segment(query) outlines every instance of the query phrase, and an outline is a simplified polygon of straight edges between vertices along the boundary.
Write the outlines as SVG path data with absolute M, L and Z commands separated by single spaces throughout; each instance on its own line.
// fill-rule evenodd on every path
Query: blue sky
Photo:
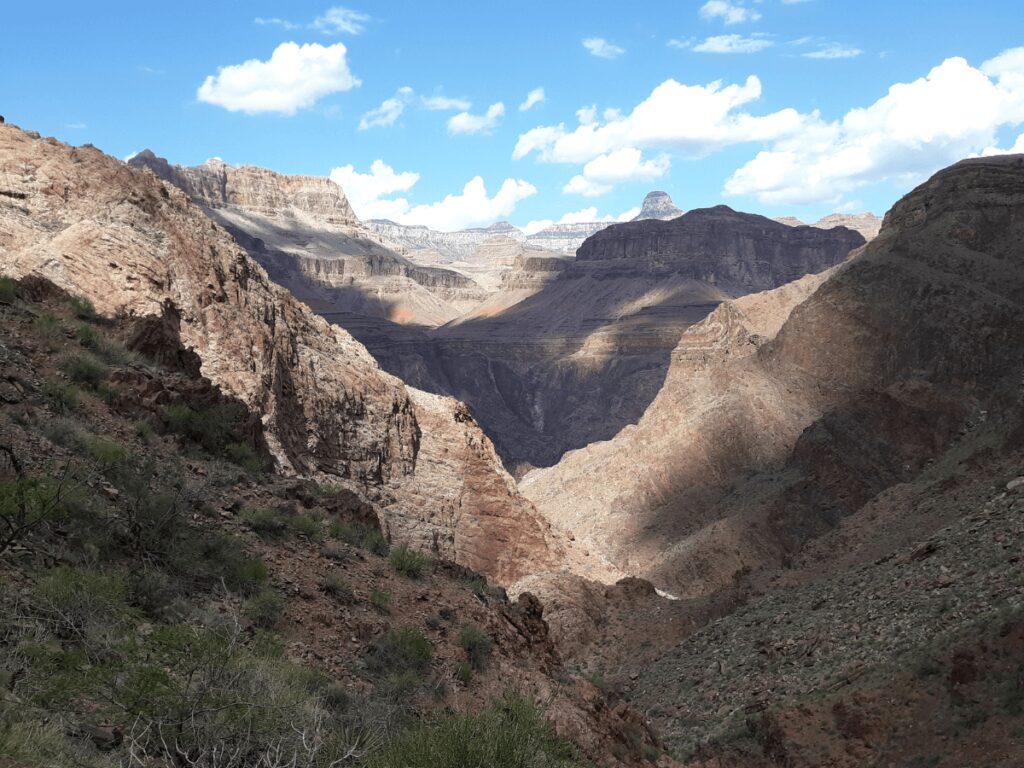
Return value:
M 146 146 L 176 162 L 195 165 L 212 156 L 291 173 L 331 174 L 344 185 L 359 214 L 453 228 L 505 219 L 535 228 L 545 221 L 624 216 L 652 189 L 666 189 L 683 209 L 723 203 L 768 215 L 794 214 L 809 221 L 836 209 L 884 211 L 917 181 L 961 156 L 1024 146 L 1024 15 L 1016 2 L 777 0 L 706 0 L 646 4 L 562 2 L 472 3 L 190 2 L 6 3 L 0 28 L 0 111 L 9 121 L 74 144 L 91 143 L 121 158 Z

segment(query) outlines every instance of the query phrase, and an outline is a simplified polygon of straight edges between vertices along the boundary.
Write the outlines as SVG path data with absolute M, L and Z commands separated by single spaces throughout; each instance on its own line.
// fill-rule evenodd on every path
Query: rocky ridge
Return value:
M 204 376 L 259 415 L 270 450 L 282 470 L 337 480 L 374 501 L 397 540 L 430 549 L 508 583 L 528 572 L 559 562 L 559 546 L 502 469 L 490 443 L 458 401 L 408 390 L 399 380 L 381 371 L 364 347 L 341 328 L 327 324 L 270 279 L 237 243 L 178 190 L 91 147 L 74 148 L 6 126 L 0 127 L 0 160 L 6 170 L 0 202 L 0 266 L 10 277 L 39 276 L 88 299 L 104 314 L 146 316 L 173 313 L 182 343 L 198 355 Z M 502 531 L 511 517 L 514 536 Z

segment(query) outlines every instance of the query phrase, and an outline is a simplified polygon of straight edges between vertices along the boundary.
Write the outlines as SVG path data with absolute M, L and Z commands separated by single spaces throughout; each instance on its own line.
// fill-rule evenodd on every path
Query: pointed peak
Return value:
M 650 219 L 669 220 L 682 215 L 683 211 L 676 206 L 667 192 L 661 191 L 651 191 L 645 196 L 640 213 L 632 221 Z

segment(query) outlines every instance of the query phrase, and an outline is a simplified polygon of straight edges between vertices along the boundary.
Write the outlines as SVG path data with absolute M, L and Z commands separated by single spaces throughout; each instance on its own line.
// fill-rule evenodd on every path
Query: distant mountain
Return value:
M 642 204 L 640 213 L 631 220 L 636 221 L 653 219 L 662 220 L 669 220 L 682 215 L 683 211 L 676 206 L 669 195 L 663 191 L 652 191 L 647 194 Z
M 870 212 L 865 212 L 858 214 L 833 213 L 821 218 L 812 225 L 817 228 L 826 229 L 842 226 L 860 233 L 868 241 L 874 239 L 880 231 L 882 219 Z M 791 226 L 807 226 L 803 221 L 796 217 L 791 216 L 775 217 L 774 221 Z

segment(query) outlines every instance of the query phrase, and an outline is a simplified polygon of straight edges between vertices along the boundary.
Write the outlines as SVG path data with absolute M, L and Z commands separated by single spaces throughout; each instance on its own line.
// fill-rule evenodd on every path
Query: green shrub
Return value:
M 101 336 L 95 327 L 87 324 L 83 324 L 78 327 L 75 334 L 78 341 L 81 346 L 92 351 L 96 351 L 100 348 Z
M 368 666 L 374 673 L 396 674 L 408 672 L 424 673 L 429 667 L 432 657 L 432 649 L 430 641 L 416 628 L 391 628 L 382 636 L 376 640 L 370 648 L 368 659 Z
M 351 557 L 350 551 L 345 545 L 333 542 L 327 542 L 320 547 L 320 554 L 327 559 L 339 563 L 344 563 L 349 561 Z
M 33 330 L 43 343 L 48 350 L 52 351 L 57 348 L 58 343 L 63 335 L 63 330 L 60 322 L 58 318 L 52 314 L 47 312 L 42 312 L 33 319 Z
M 388 613 L 392 596 L 387 592 L 376 588 L 371 591 L 369 598 L 370 604 L 376 609 L 382 613 Z
M 209 452 L 215 454 L 223 452 L 230 443 L 234 442 L 234 431 L 245 414 L 245 408 L 238 403 L 216 405 L 199 411 L 184 405 L 169 406 L 164 413 L 169 430 L 199 445 Z
M 257 474 L 266 471 L 268 463 L 266 459 L 258 454 L 250 445 L 243 443 L 229 443 L 224 450 L 224 454 L 227 459 L 251 474 Z
M 300 513 L 292 516 L 288 519 L 288 526 L 295 534 L 302 535 L 314 540 L 319 539 L 322 535 L 322 524 L 319 519 L 310 515 Z
M 239 514 L 240 520 L 258 535 L 263 538 L 278 538 L 284 536 L 289 529 L 288 522 L 284 516 L 276 511 L 268 508 L 244 508 Z
M 338 539 L 352 546 L 356 546 L 381 556 L 386 556 L 390 548 L 386 539 L 378 529 L 361 523 L 335 519 L 331 520 L 328 526 L 328 535 L 332 538 Z
M 351 697 L 347 689 L 344 685 L 337 683 L 333 683 L 326 688 L 323 693 L 324 702 L 329 709 L 335 712 L 343 712 L 348 709 L 351 703 Z
M 67 414 L 76 410 L 79 403 L 80 392 L 76 386 L 51 378 L 43 380 L 41 389 L 42 395 L 53 411 L 62 414 Z
M 355 602 L 355 595 L 348 581 L 338 574 L 331 573 L 327 575 L 321 580 L 320 589 L 325 593 L 341 604 L 351 604 Z
M 361 543 L 362 548 L 378 556 L 385 557 L 389 555 L 390 546 L 387 540 L 379 530 L 369 528 Z
M 79 319 L 92 322 L 97 320 L 98 316 L 93 304 L 88 298 L 74 296 L 70 298 L 69 305 L 74 316 Z
M 389 561 L 395 571 L 412 579 L 420 578 L 428 559 L 419 552 L 411 549 L 403 544 L 390 550 Z
M 471 682 L 473 675 L 473 667 L 469 662 L 463 661 L 458 664 L 455 671 L 455 677 L 462 685 L 467 685 Z
M 51 625 L 58 637 L 82 638 L 93 633 L 113 629 L 128 616 L 128 588 L 125 580 L 120 574 L 83 569 L 59 568 L 46 573 L 36 584 L 33 595 L 33 606 Z
M 156 568 L 144 567 L 132 576 L 130 590 L 130 600 L 131 604 L 143 610 L 147 615 L 158 618 L 171 618 L 169 611 L 171 605 L 180 597 L 181 593 L 175 581 L 165 572 Z
M 4 277 L 0 277 L 0 303 L 13 304 L 16 298 L 16 284 L 14 280 Z
M 155 438 L 156 433 L 151 423 L 143 420 L 135 423 L 135 434 L 143 443 L 148 444 Z
M 366 759 L 367 768 L 463 768 L 467 766 L 487 766 L 491 768 L 570 768 L 584 765 L 573 746 L 557 738 L 552 728 L 533 703 L 517 695 L 507 694 L 503 700 L 474 715 L 449 714 L 423 723 L 400 735 L 389 745 Z
M 487 662 L 492 650 L 492 641 L 489 636 L 474 625 L 467 625 L 462 629 L 459 639 L 459 644 L 466 652 L 470 663 L 474 670 L 480 671 L 485 669 Z
M 0 554 L 15 543 L 21 543 L 31 535 L 67 518 L 67 499 L 72 489 L 67 478 L 55 479 L 21 476 L 11 480 L 0 480 Z
M 82 385 L 89 389 L 97 390 L 107 376 L 107 367 L 93 357 L 82 355 L 70 355 L 62 361 L 61 367 L 63 371 L 73 383 Z
M 110 468 L 127 460 L 128 456 L 128 452 L 125 447 L 117 443 L 96 437 L 88 440 L 86 445 L 89 456 L 98 464 L 105 468 Z
M 281 618 L 284 608 L 284 598 L 271 588 L 265 588 L 244 602 L 242 606 L 243 615 L 253 622 L 255 626 L 265 629 L 272 629 L 277 625 Z

